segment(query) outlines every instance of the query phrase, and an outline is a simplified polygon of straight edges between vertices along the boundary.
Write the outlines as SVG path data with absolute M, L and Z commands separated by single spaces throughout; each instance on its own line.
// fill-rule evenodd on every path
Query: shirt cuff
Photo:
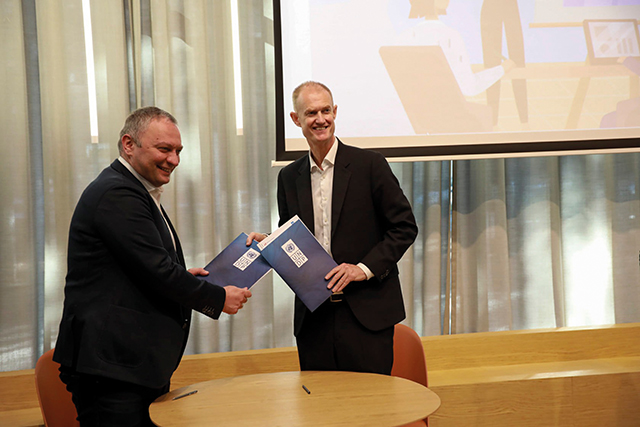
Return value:
M 374 277 L 374 275 L 368 267 L 362 263 L 358 263 L 357 266 L 361 268 L 367 277 L 367 281 L 368 280 Z

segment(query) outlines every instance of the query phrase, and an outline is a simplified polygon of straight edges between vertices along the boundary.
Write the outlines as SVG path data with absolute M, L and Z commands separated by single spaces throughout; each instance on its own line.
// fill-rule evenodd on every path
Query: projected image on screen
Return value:
M 638 22 L 630 17 L 640 17 L 640 0 L 280 0 L 278 4 L 281 32 L 282 78 L 280 87 L 283 105 L 279 118 L 283 120 L 278 152 L 290 159 L 308 149 L 300 131 L 288 117 L 292 108 L 291 93 L 298 84 L 307 80 L 321 81 L 331 88 L 337 105 L 336 134 L 350 144 L 382 151 L 390 157 L 412 155 L 456 158 L 493 155 L 528 155 L 589 150 L 630 150 L 639 145 L 640 125 L 632 120 L 639 113 L 620 113 L 620 106 L 638 97 L 638 72 L 635 67 L 639 55 Z M 627 114 L 624 120 L 611 120 L 611 113 Z M 594 52 L 608 61 L 593 60 Z
M 563 5 L 567 7 L 605 7 L 612 6 L 633 5 L 637 5 L 639 1 L 635 0 L 564 0 Z
M 640 39 L 636 20 L 584 20 L 585 33 L 589 52 L 589 60 L 591 64 L 599 64 L 613 63 L 621 58 L 630 57 L 636 57 L 640 56 Z

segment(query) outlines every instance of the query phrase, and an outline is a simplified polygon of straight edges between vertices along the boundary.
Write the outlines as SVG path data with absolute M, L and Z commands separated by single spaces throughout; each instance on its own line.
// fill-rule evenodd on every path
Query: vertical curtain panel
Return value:
M 1 148 L 4 154 L 0 192 L 0 371 L 32 368 L 40 354 L 55 345 L 62 308 L 69 221 L 82 190 L 118 155 L 116 146 L 120 128 L 129 112 L 141 106 L 156 105 L 171 112 L 178 120 L 184 147 L 180 163 L 161 201 L 179 232 L 189 267 L 203 266 L 241 232 L 271 232 L 277 225 L 275 147 L 275 72 L 271 0 L 7 0 L 0 2 L 0 95 Z M 393 163 L 392 168 L 412 204 L 419 228 L 419 237 L 400 262 L 401 279 L 407 314 L 406 323 L 424 335 L 604 324 L 640 321 L 636 308 L 640 303 L 639 224 L 640 211 L 638 154 Z M 223 315 L 217 322 L 196 313 L 187 352 L 198 353 L 293 346 L 293 294 L 277 275 L 272 272 L 252 289 L 253 299 L 235 316 Z M 340 106 L 341 93 L 334 93 L 335 102 Z

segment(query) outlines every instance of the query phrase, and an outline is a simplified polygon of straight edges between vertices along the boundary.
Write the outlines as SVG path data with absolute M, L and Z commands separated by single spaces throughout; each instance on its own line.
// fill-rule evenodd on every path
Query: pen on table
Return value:
M 194 394 L 197 393 L 198 390 L 194 390 L 189 392 L 175 397 L 171 400 L 177 400 Z
M 311 394 L 310 390 L 304 385 L 302 385 L 302 388 L 305 390 L 307 394 Z

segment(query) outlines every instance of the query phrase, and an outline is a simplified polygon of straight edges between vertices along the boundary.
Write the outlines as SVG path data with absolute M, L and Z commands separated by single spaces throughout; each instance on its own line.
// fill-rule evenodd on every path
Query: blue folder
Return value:
M 258 245 L 262 255 L 266 260 L 307 307 L 312 312 L 326 300 L 333 293 L 327 288 L 328 282 L 324 278 L 337 264 L 321 245 L 301 220 L 295 216 Z
M 247 234 L 242 233 L 233 241 L 208 264 L 204 268 L 211 273 L 207 276 L 200 276 L 198 277 L 212 283 L 222 286 L 232 285 L 242 288 L 246 287 L 249 288 L 253 285 L 270 271 L 271 267 L 261 254 L 254 240 L 249 248 L 246 245 Z

